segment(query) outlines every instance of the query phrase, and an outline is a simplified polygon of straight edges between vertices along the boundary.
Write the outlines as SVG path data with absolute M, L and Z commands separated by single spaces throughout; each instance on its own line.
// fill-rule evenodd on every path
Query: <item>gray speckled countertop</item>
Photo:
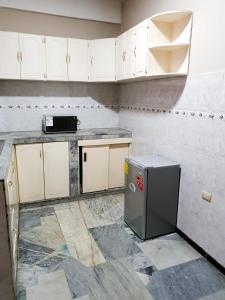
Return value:
M 127 130 L 119 128 L 94 128 L 90 129 L 81 129 L 74 133 L 45 134 L 41 131 L 4 132 L 0 132 L 0 143 L 4 140 L 4 145 L 0 154 L 0 180 L 4 180 L 7 173 L 11 151 L 12 149 L 12 145 L 17 144 L 22 144 L 37 143 L 48 142 L 67 141 L 76 140 L 74 141 L 83 140 L 101 139 L 120 138 L 125 138 L 132 137 L 132 133 Z

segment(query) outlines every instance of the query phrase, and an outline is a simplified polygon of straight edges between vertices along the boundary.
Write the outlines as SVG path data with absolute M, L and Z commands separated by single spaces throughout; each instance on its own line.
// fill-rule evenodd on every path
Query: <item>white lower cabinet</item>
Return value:
M 25 145 L 17 145 L 16 148 L 17 161 L 18 173 L 19 186 L 20 200 L 21 203 L 26 202 L 32 202 L 38 200 L 44 199 L 44 187 L 43 164 L 43 157 L 42 144 L 29 144 Z
M 17 145 L 16 149 L 18 172 L 20 202 L 32 202 L 45 199 L 63 197 L 69 196 L 69 165 L 68 142 L 53 142 L 53 143 Z
M 125 185 L 124 164 L 126 158 L 128 158 L 129 154 L 129 149 L 128 144 L 118 144 L 116 145 L 110 145 L 109 150 L 109 188 L 113 188 L 122 187 Z
M 129 144 L 111 144 L 113 145 L 88 146 L 82 147 L 82 189 L 83 193 L 105 190 L 112 188 L 122 187 L 125 185 L 124 164 L 125 158 L 129 157 Z
M 82 167 L 83 175 L 83 193 L 90 192 L 109 189 L 108 188 L 108 172 L 109 150 L 109 146 L 107 145 L 105 146 L 97 146 L 83 147 L 82 157 L 83 161 L 83 169 Z
M 43 143 L 44 164 L 44 168 L 45 190 L 45 199 L 64 197 L 69 197 L 69 157 L 68 142 L 53 142 L 51 143 Z

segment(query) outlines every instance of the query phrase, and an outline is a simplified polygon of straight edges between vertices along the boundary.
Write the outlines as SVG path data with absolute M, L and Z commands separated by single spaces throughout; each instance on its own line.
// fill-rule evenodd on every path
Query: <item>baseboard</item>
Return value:
M 191 239 L 183 232 L 180 229 L 176 228 L 176 232 L 185 240 L 196 250 L 205 258 L 212 264 L 221 272 L 225 275 L 225 267 L 223 266 L 211 256 L 202 248 Z

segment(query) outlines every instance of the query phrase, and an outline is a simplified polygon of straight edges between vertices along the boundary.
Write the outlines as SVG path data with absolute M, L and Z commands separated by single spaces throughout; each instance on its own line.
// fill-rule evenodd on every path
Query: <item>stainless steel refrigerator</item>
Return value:
M 124 219 L 128 226 L 143 240 L 171 233 L 176 230 L 179 193 L 180 171 L 180 165 L 177 163 L 160 156 L 155 156 L 136 156 L 131 157 L 125 161 L 126 186 L 125 193 Z

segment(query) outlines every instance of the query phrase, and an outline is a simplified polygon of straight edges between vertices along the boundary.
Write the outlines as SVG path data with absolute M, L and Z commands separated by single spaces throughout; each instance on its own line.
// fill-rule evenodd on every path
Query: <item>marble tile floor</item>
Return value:
M 45 205 L 23 207 L 20 212 L 19 260 L 18 269 L 17 300 L 69 300 L 73 299 L 88 300 L 134 300 L 138 299 L 161 300 L 225 300 L 225 276 L 221 273 L 176 233 L 151 240 L 143 241 L 138 238 L 123 221 L 123 194 L 99 195 L 95 198 Z

